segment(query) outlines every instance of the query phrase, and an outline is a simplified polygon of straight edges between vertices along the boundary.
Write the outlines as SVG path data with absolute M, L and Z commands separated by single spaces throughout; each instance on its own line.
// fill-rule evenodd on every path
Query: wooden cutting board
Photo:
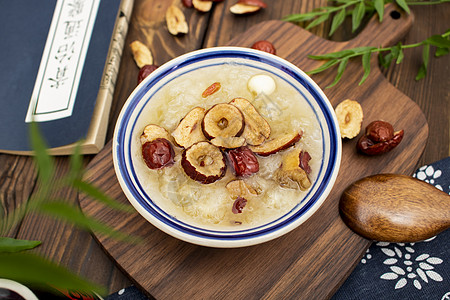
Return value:
M 343 141 L 343 152 L 341 168 L 335 185 L 329 196 L 320 209 L 304 224 L 282 237 L 260 245 L 235 249 L 216 249 L 193 245 L 176 239 L 158 230 L 137 213 L 126 213 L 114 211 L 84 196 L 80 197 L 81 208 L 88 215 L 93 216 L 117 229 L 144 239 L 139 245 L 116 241 L 99 234 L 94 234 L 105 250 L 132 279 L 136 284 L 158 299 L 259 299 L 263 298 L 284 299 L 323 299 L 331 296 L 351 272 L 371 242 L 360 237 L 347 228 L 339 217 L 338 202 L 343 189 L 357 179 L 377 173 L 396 173 L 411 175 L 424 149 L 428 135 L 428 126 L 425 118 L 417 105 L 409 98 L 392 86 L 381 73 L 374 56 L 371 75 L 363 85 L 357 86 L 363 73 L 360 60 L 351 61 L 340 83 L 336 87 L 324 90 L 334 107 L 343 100 L 349 98 L 360 102 L 364 112 L 363 128 L 373 120 L 381 119 L 391 122 L 396 130 L 405 129 L 405 137 L 399 146 L 389 153 L 375 157 L 368 157 L 355 152 L 356 139 Z M 317 37 L 295 25 L 278 21 L 263 22 L 232 40 L 228 45 L 250 46 L 257 40 L 265 39 L 271 41 L 277 49 L 277 54 L 307 71 L 321 64 L 307 58 L 307 54 L 319 54 L 359 46 L 386 46 L 397 42 L 408 30 L 412 23 L 412 16 L 401 15 L 397 19 L 392 7 L 388 7 L 382 25 L 374 18 L 355 39 L 345 42 L 333 42 Z M 89 164 L 86 179 L 101 188 L 121 203 L 128 203 L 118 184 L 113 167 L 110 142 Z M 323 89 L 333 81 L 336 69 L 313 77 Z

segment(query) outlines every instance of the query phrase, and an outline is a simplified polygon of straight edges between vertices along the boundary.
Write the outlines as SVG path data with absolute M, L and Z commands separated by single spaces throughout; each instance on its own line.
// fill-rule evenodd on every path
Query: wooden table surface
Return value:
M 273 1 L 265 0 L 269 7 L 257 13 L 247 16 L 233 16 L 227 8 L 236 1 L 226 0 L 215 5 L 210 13 L 199 13 L 191 9 L 185 10 L 191 33 L 181 38 L 174 38 L 167 33 L 164 17 L 165 10 L 172 1 L 136 0 L 126 44 L 138 39 L 147 44 L 152 50 L 156 64 L 160 65 L 172 58 L 192 50 L 225 44 L 232 39 L 252 26 L 266 20 L 279 19 L 288 14 L 308 11 L 327 4 L 324 0 L 304 1 L 293 0 Z M 89 233 L 52 219 L 30 214 L 24 220 L 20 226 L 10 231 L 7 236 L 25 239 L 42 240 L 42 244 L 36 251 L 99 284 L 106 286 L 111 293 L 132 284 L 132 280 L 123 274 L 92 237 Z M 417 166 L 427 164 L 449 156 L 449 123 L 450 99 L 449 94 L 450 78 L 449 74 L 450 56 L 430 60 L 427 77 L 419 82 L 414 79 L 421 62 L 422 54 L 420 49 L 406 50 L 404 61 L 398 65 L 393 65 L 383 72 L 387 79 L 397 88 L 417 103 L 425 114 L 429 125 L 429 136 L 425 150 Z M 35 191 L 36 183 L 36 174 L 31 157 L 0 154 L 0 200 L 7 212 L 26 202 Z M 404 44 L 418 42 L 434 34 L 441 34 L 448 29 L 448 17 L 450 13 L 450 3 L 438 5 L 411 7 L 415 17 L 414 25 L 402 41 Z M 131 56 L 130 50 L 126 46 L 122 60 L 111 112 L 107 140 L 111 138 L 116 119 L 124 102 L 135 86 L 138 70 Z M 346 40 L 353 37 L 350 22 L 346 22 L 344 26 L 333 36 L 332 40 Z M 63 198 L 77 204 L 78 198 L 77 192 L 70 190 L 61 190 L 55 197 Z M 57 174 L 66 174 L 69 165 L 67 157 L 57 157 Z M 316 35 L 326 37 L 330 24 L 326 24 L 310 30 Z M 93 156 L 86 156 L 85 163 L 89 163 Z M 295 295 L 299 300 L 302 295 Z M 330 288 L 334 291 L 338 286 Z

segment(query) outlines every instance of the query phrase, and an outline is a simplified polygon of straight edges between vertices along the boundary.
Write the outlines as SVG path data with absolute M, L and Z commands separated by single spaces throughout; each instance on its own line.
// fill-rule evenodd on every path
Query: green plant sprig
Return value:
M 68 173 L 62 176 L 55 176 L 55 163 L 53 157 L 47 153 L 47 147 L 38 128 L 34 121 L 30 126 L 30 134 L 32 147 L 34 151 L 34 159 L 38 172 L 39 189 L 33 195 L 27 203 L 18 207 L 3 217 L 0 223 L 0 278 L 9 278 L 40 289 L 47 289 L 51 286 L 67 290 L 74 290 L 89 293 L 95 292 L 104 293 L 105 289 L 82 278 L 72 273 L 67 269 L 52 262 L 40 255 L 29 253 L 28 251 L 40 245 L 41 241 L 26 240 L 4 237 L 10 230 L 19 224 L 28 213 L 37 213 L 59 219 L 83 229 L 88 230 L 93 229 L 112 238 L 129 242 L 139 242 L 139 239 L 118 231 L 94 218 L 84 215 L 78 207 L 61 199 L 53 199 L 53 194 L 64 187 L 74 189 L 91 197 L 94 201 L 98 201 L 110 208 L 127 212 L 133 211 L 132 207 L 119 204 L 93 185 L 83 180 L 84 171 L 79 142 L 70 160 L 70 168 Z
M 371 57 L 373 53 L 378 53 L 379 60 L 382 66 L 386 68 L 390 66 L 391 62 L 395 60 L 397 64 L 402 63 L 404 56 L 403 50 L 423 46 L 422 64 L 416 76 L 415 80 L 420 80 L 426 76 L 431 46 L 436 46 L 435 56 L 438 57 L 448 54 L 450 50 L 450 29 L 441 35 L 434 35 L 421 42 L 404 45 L 401 43 L 391 47 L 358 47 L 320 55 L 309 55 L 308 58 L 316 60 L 326 60 L 327 62 L 317 68 L 307 72 L 310 75 L 316 74 L 324 71 L 338 64 L 337 74 L 331 85 L 327 86 L 327 88 L 333 87 L 335 85 L 339 82 L 345 70 L 350 59 L 358 57 L 362 57 L 362 64 L 364 71 L 362 78 L 359 83 L 360 86 L 367 78 L 371 72 L 370 63 Z
M 450 0 L 420 1 L 394 0 L 341 0 L 333 1 L 329 0 L 329 2 L 338 3 L 334 6 L 323 6 L 306 13 L 292 14 L 284 17 L 282 20 L 292 22 L 311 22 L 305 27 L 308 30 L 332 18 L 331 28 L 330 26 L 329 36 L 332 36 L 335 32 L 342 24 L 348 15 L 352 15 L 352 32 L 356 31 L 360 26 L 362 21 L 365 16 L 371 16 L 375 13 L 378 14 L 379 21 L 382 22 L 384 16 L 385 4 L 390 3 L 395 3 L 409 14 L 410 10 L 409 6 L 414 5 L 430 5 L 450 2 Z

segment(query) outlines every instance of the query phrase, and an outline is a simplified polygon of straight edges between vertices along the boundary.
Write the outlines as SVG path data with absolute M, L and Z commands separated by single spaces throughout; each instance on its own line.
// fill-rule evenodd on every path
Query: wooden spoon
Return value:
M 341 216 L 345 223 L 355 232 L 368 239 L 391 242 L 414 242 L 428 239 L 450 227 L 450 196 L 431 185 L 415 178 L 403 175 L 385 174 L 371 176 L 366 177 L 351 184 L 343 193 L 339 206 Z

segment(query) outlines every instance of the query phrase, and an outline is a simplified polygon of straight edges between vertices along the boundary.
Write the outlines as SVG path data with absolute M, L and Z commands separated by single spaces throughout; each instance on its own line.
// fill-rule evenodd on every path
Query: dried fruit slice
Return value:
M 227 152 L 227 155 L 231 165 L 232 165 L 235 172 L 236 176 L 249 176 L 259 171 L 259 163 L 257 157 L 253 153 L 248 147 L 243 147 L 231 150 Z
M 195 9 L 202 12 L 208 12 L 211 10 L 213 1 L 201 0 L 193 0 L 192 3 Z
M 218 137 L 227 138 L 241 135 L 244 129 L 244 118 L 240 110 L 236 106 L 229 104 L 224 103 L 220 103 L 213 106 L 206 112 L 202 122 L 202 126 L 203 132 L 208 139 L 212 139 Z
M 222 149 L 231 149 L 238 148 L 245 145 L 246 141 L 245 137 L 239 136 L 241 137 L 226 137 L 228 138 L 219 137 L 213 138 L 213 139 L 209 141 L 214 145 Z
M 245 126 L 241 136 L 245 138 L 247 143 L 250 145 L 260 145 L 270 136 L 271 130 L 269 123 L 263 118 L 251 103 L 247 100 L 243 98 L 235 98 L 229 103 L 239 108 L 244 116 Z
M 311 186 L 311 182 L 305 170 L 300 167 L 300 158 L 301 150 L 295 150 L 286 154 L 283 158 L 281 167 L 275 173 L 275 178 L 279 184 L 283 187 L 295 189 L 299 187 L 302 190 L 306 190 Z
M 167 130 L 159 125 L 150 124 L 145 127 L 141 136 L 140 137 L 141 144 L 152 141 L 159 138 L 163 138 L 167 140 L 170 140 L 170 136 Z
M 188 33 L 188 25 L 185 19 L 184 13 L 176 6 L 174 5 L 170 5 L 172 6 L 169 6 L 166 12 L 165 19 L 166 17 L 166 22 L 169 32 L 173 35 L 177 35 L 181 33 L 185 34 Z
M 286 170 L 290 170 L 295 169 L 300 167 L 300 156 L 301 150 L 297 149 L 294 149 L 294 150 L 287 153 L 283 155 L 282 162 L 282 168 Z
M 239 0 L 237 3 L 230 7 L 230 11 L 234 14 L 246 14 L 255 12 L 261 9 L 262 8 L 266 8 L 267 4 L 260 0 Z
M 135 41 L 134 41 L 130 44 L 130 48 L 134 59 L 138 67 L 141 68 L 145 66 L 146 65 L 152 65 L 153 63 L 153 57 L 151 52 L 149 48 L 141 42 L 137 40 Z
M 181 166 L 182 166 L 186 174 L 192 179 L 204 184 L 209 184 L 218 180 L 224 176 L 226 172 L 226 163 L 224 154 L 215 146 L 207 142 L 202 141 L 195 144 L 184 150 L 182 154 Z
M 249 146 L 250 149 L 255 153 L 261 156 L 268 156 L 275 153 L 288 148 L 292 146 L 301 139 L 302 133 L 292 132 L 293 133 L 286 134 L 280 137 L 268 140 L 267 140 L 262 144 L 258 146 Z
M 147 166 L 151 169 L 160 169 L 164 167 L 172 165 L 174 162 L 174 151 L 169 141 L 163 138 L 158 138 L 152 141 L 144 143 L 142 147 L 142 155 L 145 162 Z
M 182 119 L 176 129 L 171 133 L 177 145 L 186 148 L 197 142 L 207 140 L 203 133 L 201 125 L 203 118 L 205 114 L 205 109 L 200 107 L 195 107 Z
M 284 170 L 280 169 L 275 172 L 275 177 L 280 186 L 287 188 L 296 189 L 300 187 L 301 190 L 306 190 L 312 185 L 306 173 L 303 169 L 298 168 L 294 170 Z
M 226 188 L 233 199 L 235 199 L 240 196 L 241 197 L 251 200 L 257 198 L 259 194 L 258 191 L 242 179 L 236 179 L 238 180 L 229 181 L 231 182 L 227 183 Z
M 261 9 L 261 7 L 260 6 L 250 5 L 242 3 L 236 3 L 230 7 L 230 11 L 231 13 L 240 15 L 243 14 L 247 14 L 255 12 Z
M 346 99 L 337 105 L 335 109 L 337 119 L 339 124 L 341 136 L 343 138 L 348 138 L 350 139 L 356 137 L 359 133 L 361 128 L 361 124 L 363 119 L 363 113 L 361 105 L 357 101 Z

